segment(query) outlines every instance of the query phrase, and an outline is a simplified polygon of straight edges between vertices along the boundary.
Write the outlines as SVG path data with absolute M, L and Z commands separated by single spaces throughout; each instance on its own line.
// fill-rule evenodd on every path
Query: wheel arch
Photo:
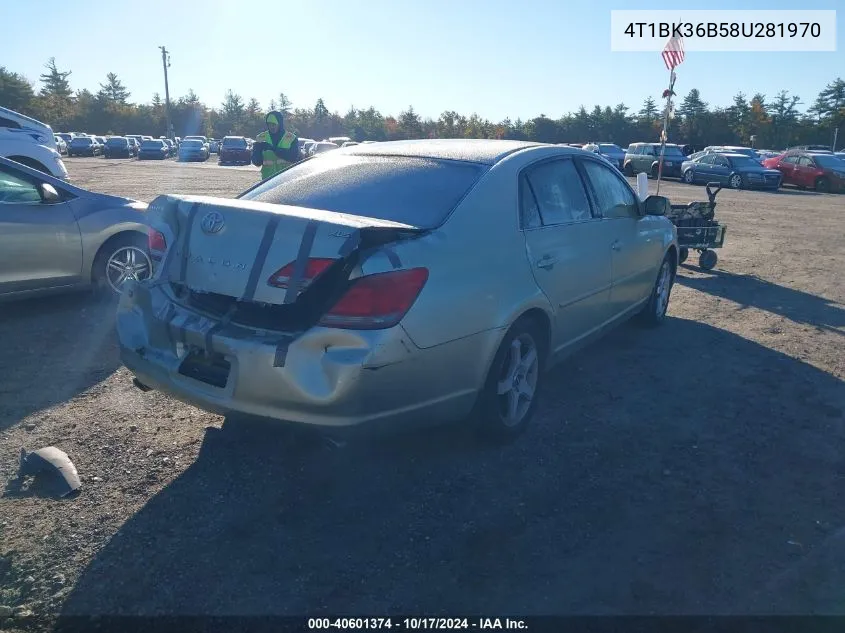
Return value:
M 672 264 L 673 270 L 673 274 L 677 272 L 677 270 L 679 263 L 679 251 L 677 245 L 673 243 L 668 247 L 664 256 L 669 255 L 670 257 L 670 261 Z
M 97 264 L 103 256 L 107 253 L 109 248 L 113 248 L 117 244 L 125 240 L 138 239 L 147 244 L 148 235 L 136 229 L 132 228 L 119 230 L 107 238 L 100 246 L 93 257 L 89 273 L 89 278 L 91 283 L 96 283 Z

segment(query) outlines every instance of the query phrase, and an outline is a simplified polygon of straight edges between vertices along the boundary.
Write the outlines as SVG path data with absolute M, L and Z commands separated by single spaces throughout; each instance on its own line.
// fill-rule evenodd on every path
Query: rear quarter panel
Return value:
M 402 322 L 413 342 L 424 349 L 482 332 L 506 328 L 529 308 L 537 307 L 551 315 L 551 306 L 543 293 L 538 289 L 528 262 L 523 234 L 519 229 L 517 173 L 528 160 L 522 151 L 505 159 L 490 169 L 438 230 L 421 238 L 393 245 L 403 268 L 424 267 L 429 268 L 429 279 L 416 302 Z M 384 254 L 376 254 L 361 267 L 365 274 L 390 270 L 392 265 Z M 532 161 L 549 152 L 545 148 L 531 152 Z

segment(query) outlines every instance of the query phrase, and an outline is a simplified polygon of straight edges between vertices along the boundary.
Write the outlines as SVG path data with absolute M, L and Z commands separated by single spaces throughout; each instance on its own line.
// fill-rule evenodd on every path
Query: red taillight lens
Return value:
M 394 326 L 403 318 L 416 300 L 427 280 L 429 273 L 426 268 L 410 269 L 370 275 L 357 279 L 344 295 L 321 319 L 320 326 L 355 329 L 381 329 Z
M 165 235 L 160 232 L 153 229 L 148 229 L 148 246 L 151 251 L 155 251 L 164 252 L 167 247 Z
M 299 289 L 303 289 L 320 274 L 326 270 L 336 259 L 312 258 L 307 261 Z M 269 278 L 267 283 L 271 286 L 279 288 L 287 288 L 290 278 L 294 274 L 295 262 L 291 262 L 274 273 Z

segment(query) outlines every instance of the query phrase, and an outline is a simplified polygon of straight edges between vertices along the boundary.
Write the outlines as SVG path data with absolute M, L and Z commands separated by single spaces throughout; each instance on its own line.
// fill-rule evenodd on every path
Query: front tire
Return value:
M 739 174 L 735 174 L 730 177 L 729 182 L 729 186 L 733 189 L 738 190 L 744 188 L 744 182 L 742 176 Z
M 113 296 L 119 296 L 122 291 L 122 287 L 128 280 L 136 280 L 141 281 L 149 278 L 152 273 L 152 264 L 148 251 L 147 241 L 145 237 L 139 234 L 124 234 L 111 239 L 101 248 L 96 257 L 93 267 L 93 280 L 96 289 Z
M 514 324 L 504 338 L 489 369 L 487 379 L 481 392 L 473 414 L 476 430 L 483 440 L 498 443 L 505 443 L 513 440 L 524 432 L 536 410 L 540 387 L 542 383 L 544 362 L 547 354 L 547 345 L 541 329 L 532 319 L 521 319 Z
M 823 177 L 819 177 L 815 182 L 815 191 L 821 193 L 826 193 L 830 191 L 830 184 L 828 180 Z
M 678 263 L 681 264 L 685 262 L 688 258 L 689 254 L 689 247 L 680 247 L 679 252 Z
M 689 169 L 683 173 L 683 180 L 686 184 L 690 184 L 690 185 L 694 184 L 694 174 L 692 169 Z
M 643 308 L 639 315 L 641 323 L 647 326 L 654 327 L 662 324 L 665 319 L 671 292 L 675 276 L 675 270 L 669 254 L 664 257 L 649 299 Z

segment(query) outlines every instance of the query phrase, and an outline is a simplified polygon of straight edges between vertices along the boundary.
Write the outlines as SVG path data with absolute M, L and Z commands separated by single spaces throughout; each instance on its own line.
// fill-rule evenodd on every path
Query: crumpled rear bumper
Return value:
M 486 370 L 483 366 L 497 333 L 484 333 L 424 350 L 416 347 L 401 327 L 367 331 L 315 327 L 295 337 L 278 332 L 266 332 L 235 325 L 220 327 L 219 322 L 176 303 L 164 288 L 134 283 L 122 296 L 117 315 L 117 328 L 122 360 L 143 384 L 199 407 L 219 414 L 238 413 L 323 426 L 348 426 L 371 422 L 412 424 L 457 419 L 469 414 Z M 224 386 L 216 386 L 183 374 L 186 359 L 192 351 L 201 353 L 210 347 L 213 355 L 230 365 Z

